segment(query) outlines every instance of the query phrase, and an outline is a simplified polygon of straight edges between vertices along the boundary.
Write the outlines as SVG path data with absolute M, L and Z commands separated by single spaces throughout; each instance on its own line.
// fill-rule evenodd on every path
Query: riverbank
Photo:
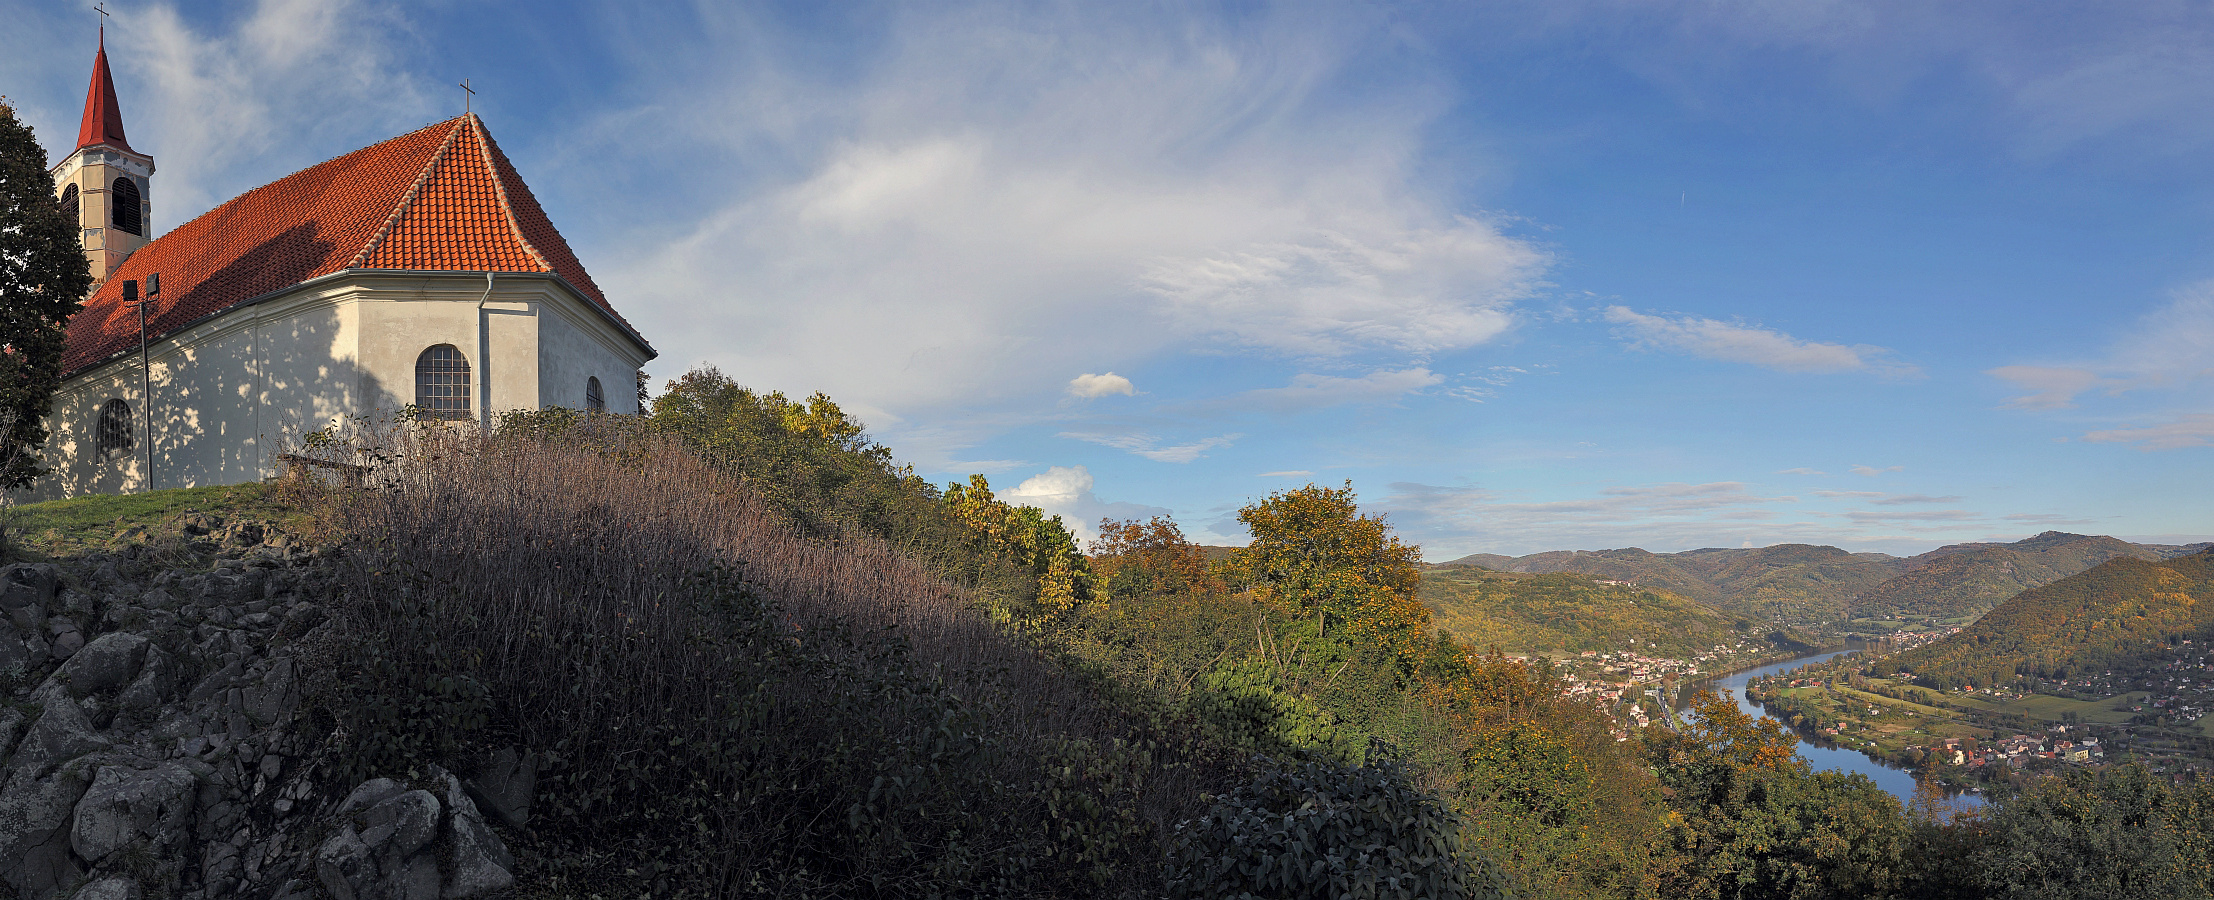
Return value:
M 1915 803 L 1918 784 L 1914 773 L 1888 760 L 1874 757 L 1860 750 L 1821 740 L 1794 727 L 1794 734 L 1802 740 L 1797 752 L 1817 771 L 1833 771 L 1866 776 L 1904 803 Z M 1708 688 L 1729 693 L 1742 711 L 1751 716 L 1791 725 L 1749 697 L 1748 684 L 1755 679 L 1822 663 L 1862 648 L 1848 646 L 1823 650 L 1791 657 L 1761 666 L 1752 667 L 1701 682 Z M 1982 798 L 1972 793 L 1956 793 L 1948 787 L 1947 795 L 1957 809 L 1973 809 L 1982 805 Z

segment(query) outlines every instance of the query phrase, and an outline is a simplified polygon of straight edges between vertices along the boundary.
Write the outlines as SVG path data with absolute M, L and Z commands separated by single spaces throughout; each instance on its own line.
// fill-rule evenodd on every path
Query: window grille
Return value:
M 64 213 L 69 219 L 73 228 L 82 227 L 79 188 L 73 183 L 65 186 L 59 198 L 59 203 Z
M 606 407 L 601 384 L 596 377 L 588 377 L 585 392 L 585 404 L 587 409 L 593 411 L 604 411 Z
M 469 365 L 459 350 L 449 343 L 429 347 L 419 356 L 416 368 L 416 406 L 435 416 L 447 419 L 466 419 L 471 416 L 470 391 L 471 382 Z
M 134 422 L 132 411 L 128 403 L 120 399 L 110 399 L 100 408 L 95 433 L 95 453 L 98 460 L 105 461 L 127 455 L 135 447 Z

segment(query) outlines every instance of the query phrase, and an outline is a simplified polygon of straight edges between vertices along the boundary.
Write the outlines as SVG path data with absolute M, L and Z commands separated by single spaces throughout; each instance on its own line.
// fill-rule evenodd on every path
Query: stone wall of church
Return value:
M 471 365 L 471 416 L 552 405 L 583 408 L 585 377 L 598 376 L 610 411 L 636 411 L 634 378 L 647 353 L 557 279 L 529 273 L 502 273 L 487 296 L 482 273 L 342 273 L 202 322 L 151 347 L 152 486 L 158 489 L 258 481 L 275 473 L 274 456 L 301 434 L 345 417 L 391 412 L 416 401 L 416 364 L 426 348 L 453 344 Z M 55 397 L 45 458 L 55 472 L 17 496 L 24 502 L 140 490 L 147 484 L 147 419 L 136 352 L 69 379 Z M 129 404 L 132 442 L 128 452 L 101 452 L 97 440 L 102 407 L 116 398 Z

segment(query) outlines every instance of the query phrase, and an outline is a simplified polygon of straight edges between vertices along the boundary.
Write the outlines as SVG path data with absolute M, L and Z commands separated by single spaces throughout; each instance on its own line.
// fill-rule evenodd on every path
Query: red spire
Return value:
M 104 47 L 104 31 L 103 27 L 78 138 L 78 149 L 103 143 L 133 152 L 126 140 L 119 106 Z

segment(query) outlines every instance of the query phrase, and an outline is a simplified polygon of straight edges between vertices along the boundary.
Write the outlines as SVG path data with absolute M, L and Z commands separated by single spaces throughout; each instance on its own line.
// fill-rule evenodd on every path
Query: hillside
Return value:
M 1978 615 L 2024 590 L 2049 584 L 2117 557 L 2158 560 L 2175 554 L 2162 552 L 2171 548 L 2132 544 L 2112 537 L 2046 532 L 2016 543 L 1951 545 L 1908 560 L 1909 570 L 1852 599 L 1850 607 L 1851 616 L 1884 619 L 1917 616 L 1942 618 Z
M 1936 687 L 1987 686 L 2012 682 L 2019 674 L 2062 680 L 2089 671 L 2128 667 L 2149 652 L 2181 639 L 2214 636 L 2214 602 L 2214 570 L 2214 549 L 2189 556 L 2153 561 L 2123 556 L 2008 599 L 1956 635 L 1884 660 L 1888 668 L 1913 674 L 1920 682 Z
M 2013 543 L 1957 543 L 1909 558 L 1804 544 L 1783 544 L 1760 548 L 1709 548 L 1661 554 L 1635 548 L 1588 551 L 1549 551 L 1517 557 L 1478 553 L 1444 563 L 1526 574 L 1576 573 L 1664 591 L 1740 615 L 1800 628 L 1833 628 L 1852 619 L 1969 618 L 2024 590 L 2045 585 L 2117 557 L 2156 560 L 2190 555 L 2214 546 L 2135 544 L 2111 537 L 2047 532 Z
M 1535 653 L 1622 649 L 1626 640 L 1648 641 L 1659 653 L 1687 659 L 1740 638 L 1768 642 L 1775 628 L 1665 591 L 1600 583 L 1591 577 L 1569 573 L 1535 574 L 1491 572 L 1464 566 L 1434 566 L 1425 571 L 1418 597 L 1434 612 L 1434 623 L 1475 646 L 1496 646 L 1506 651 Z
M 1661 555 L 1636 548 L 1595 551 L 1555 551 L 1512 558 L 1481 554 L 1446 564 L 1469 563 L 1501 571 L 1532 574 L 1571 573 L 1631 582 L 1640 587 L 1663 591 L 1742 616 L 1798 627 L 1818 626 L 1843 619 L 1849 598 L 1898 572 L 1898 560 L 1883 554 L 1855 554 L 1833 547 L 1789 544 L 1753 549 L 1704 549 Z

